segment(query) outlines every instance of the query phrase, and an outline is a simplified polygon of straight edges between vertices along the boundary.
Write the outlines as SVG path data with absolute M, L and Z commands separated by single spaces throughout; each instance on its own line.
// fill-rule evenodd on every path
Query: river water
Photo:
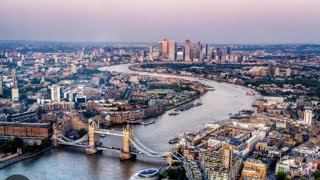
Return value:
M 145 168 L 154 167 L 158 168 L 164 165 L 164 162 L 155 159 L 139 156 L 136 161 L 120 161 L 117 154 L 106 152 L 99 154 L 91 155 L 87 155 L 82 151 L 77 149 L 63 148 L 57 148 L 49 151 L 40 156 L 22 161 L 0 170 L 0 179 L 4 179 L 9 176 L 15 174 L 21 174 L 26 176 L 30 179 L 41 180 L 49 179 L 47 180 L 70 180 L 74 179 L 78 180 L 99 179 L 118 180 L 127 179 L 137 171 Z M 168 115 L 172 110 L 160 116 L 154 118 L 155 123 L 147 126 L 137 125 L 134 128 L 134 135 L 144 144 L 151 149 L 156 151 L 163 152 L 167 150 L 172 146 L 168 144 L 169 140 L 185 131 L 192 132 L 204 127 L 206 123 L 229 118 L 229 113 L 233 114 L 243 109 L 252 109 L 251 106 L 254 100 L 254 97 L 246 95 L 247 90 L 246 88 L 225 83 L 220 83 L 208 80 L 200 80 L 196 78 L 161 74 L 161 76 L 182 78 L 195 81 L 199 81 L 210 86 L 215 87 L 216 91 L 210 91 L 200 97 L 202 105 L 183 112 L 176 116 L 170 116 Z M 101 68 L 101 70 L 105 70 L 150 75 L 155 76 L 155 73 L 140 72 L 134 72 L 128 69 L 129 64 Z M 121 139 L 116 137 L 106 137 L 100 140 L 106 145 L 111 145 L 120 147 L 121 143 Z

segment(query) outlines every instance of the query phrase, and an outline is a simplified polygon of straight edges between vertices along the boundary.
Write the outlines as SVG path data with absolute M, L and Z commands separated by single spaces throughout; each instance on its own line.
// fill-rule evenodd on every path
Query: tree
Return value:
M 278 171 L 277 174 L 277 178 L 275 179 L 280 180 L 287 180 L 290 178 L 287 177 L 287 173 L 283 171 Z
M 23 140 L 18 137 L 14 137 L 12 140 L 12 143 L 15 148 L 21 148 L 22 147 L 24 143 Z
M 46 147 L 50 145 L 51 145 L 51 140 L 48 138 L 44 138 L 46 139 L 41 140 L 41 143 L 42 147 Z
M 87 135 L 87 130 L 83 128 L 81 128 L 78 132 L 79 137 L 81 137 L 85 135 L 86 133 Z
M 314 174 L 314 178 L 316 179 L 320 179 L 320 170 L 317 170 Z
M 95 114 L 90 111 L 84 111 L 83 114 L 86 118 L 90 118 L 95 116 Z

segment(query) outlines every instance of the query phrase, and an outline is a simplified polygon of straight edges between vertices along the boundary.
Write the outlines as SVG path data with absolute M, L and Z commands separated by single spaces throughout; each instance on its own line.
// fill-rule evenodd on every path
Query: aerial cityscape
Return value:
M 113 0 L 71 1 L 12 0 L 0 2 L 0 179 L 71 180 L 107 179 L 114 180 L 156 180 L 160 179 L 191 180 L 320 180 L 320 23 L 315 23 L 320 17 L 318 10 L 320 2 L 313 0 L 282 0 L 258 1 L 250 0 L 228 1 L 216 0 L 182 1 Z

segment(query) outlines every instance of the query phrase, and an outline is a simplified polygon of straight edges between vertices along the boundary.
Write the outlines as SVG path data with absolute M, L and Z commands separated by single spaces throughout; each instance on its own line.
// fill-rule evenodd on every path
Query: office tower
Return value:
M 202 46 L 200 41 L 199 41 L 195 43 L 194 50 L 194 59 L 200 59 L 201 57 L 201 52 Z
M 214 55 L 213 50 L 213 48 L 210 48 L 208 49 L 207 58 L 211 60 L 212 59 Z
M 221 48 L 216 48 L 215 59 L 217 64 L 221 64 L 222 54 L 221 50 L 219 49 Z
M 231 53 L 231 49 L 228 45 L 227 50 L 227 54 L 230 55 Z
M 43 75 L 40 82 L 40 84 L 46 83 L 45 82 L 44 76 Z
M 223 143 L 222 148 L 223 165 L 224 167 L 229 169 L 230 167 L 231 169 L 232 163 L 233 150 L 232 147 L 227 143 Z
M 34 67 L 34 72 L 38 72 L 39 70 L 39 66 L 36 64 Z
M 312 110 L 308 109 L 307 108 L 304 112 L 304 122 L 309 126 L 313 125 L 312 124 L 312 119 L 313 113 L 312 115 Z
M 73 74 L 77 73 L 77 65 L 75 64 L 71 64 L 71 71 Z
M 208 44 L 205 44 L 204 48 L 202 50 L 202 54 L 204 59 L 208 59 Z
M 169 53 L 168 51 L 169 57 L 168 55 L 169 60 L 174 61 L 176 58 L 176 42 L 174 40 L 170 40 L 169 43 Z
M 286 76 L 289 77 L 291 76 L 291 70 L 292 69 L 288 68 L 286 70 Z
M 60 86 L 58 85 L 52 85 L 51 88 L 51 100 L 55 102 L 59 102 L 60 100 Z
M 18 101 L 19 99 L 19 94 L 18 83 L 16 79 L 14 79 L 13 84 L 13 88 L 11 89 L 12 97 L 13 102 L 14 101 Z
M 183 47 L 178 47 L 177 50 L 177 60 L 179 61 L 183 61 L 184 59 L 184 51 Z
M 276 67 L 274 71 L 274 75 L 276 76 L 280 76 L 280 68 L 278 67 Z
M 15 78 L 13 81 L 13 86 L 14 88 L 18 88 L 18 82 Z
M 305 96 L 299 96 L 296 100 L 296 104 L 297 108 L 300 108 L 304 106 L 305 102 Z
M 22 67 L 22 61 L 17 61 L 17 66 Z
M 140 52 L 140 56 L 144 58 L 145 58 L 147 53 L 146 52 L 145 50 L 141 50 Z
M 163 57 L 167 57 L 168 55 L 168 50 L 169 52 L 168 47 L 169 45 L 167 39 L 164 39 L 161 43 L 161 52 Z
M 18 88 L 13 87 L 11 90 L 12 94 L 12 100 L 14 101 L 18 101 L 19 99 L 19 92 Z
M 153 53 L 153 49 L 152 45 L 149 49 L 149 55 L 151 58 Z
M 148 53 L 149 60 L 153 61 L 153 51 L 154 53 L 152 45 L 149 50 L 149 55 Z
M 184 47 L 184 53 L 185 55 L 184 60 L 187 61 L 191 61 L 191 43 L 189 39 L 188 38 L 185 42 Z
M 12 69 L 11 70 L 11 74 L 13 79 L 16 79 L 16 69 L 14 68 Z
M 0 97 L 4 96 L 3 95 L 3 78 L 4 77 L 0 76 Z
M 274 70 L 275 68 L 274 69 L 275 63 L 274 61 L 271 61 L 268 66 L 268 75 L 271 76 L 274 74 Z

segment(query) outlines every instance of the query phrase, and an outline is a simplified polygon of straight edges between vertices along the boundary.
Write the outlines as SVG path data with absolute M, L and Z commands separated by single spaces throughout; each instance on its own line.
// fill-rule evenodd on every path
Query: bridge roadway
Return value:
M 130 139 L 131 144 L 132 142 L 131 154 L 139 154 L 151 157 L 158 158 L 165 158 L 167 154 L 167 152 L 156 152 L 152 150 L 147 147 L 136 138 L 134 136 L 133 139 Z M 88 134 L 85 135 L 79 139 L 75 140 L 70 139 L 62 135 L 58 135 L 57 139 L 57 143 L 62 145 L 66 145 L 86 148 L 88 145 Z M 95 129 L 94 132 L 100 134 L 110 135 L 115 136 L 123 136 L 123 133 L 119 131 L 104 129 Z M 97 150 L 109 150 L 114 152 L 118 152 L 120 153 L 122 149 L 120 148 L 113 147 L 109 146 L 96 146 Z
M 101 134 L 109 135 L 114 136 L 123 136 L 123 133 L 120 131 L 105 129 L 96 129 L 95 128 L 94 133 Z

